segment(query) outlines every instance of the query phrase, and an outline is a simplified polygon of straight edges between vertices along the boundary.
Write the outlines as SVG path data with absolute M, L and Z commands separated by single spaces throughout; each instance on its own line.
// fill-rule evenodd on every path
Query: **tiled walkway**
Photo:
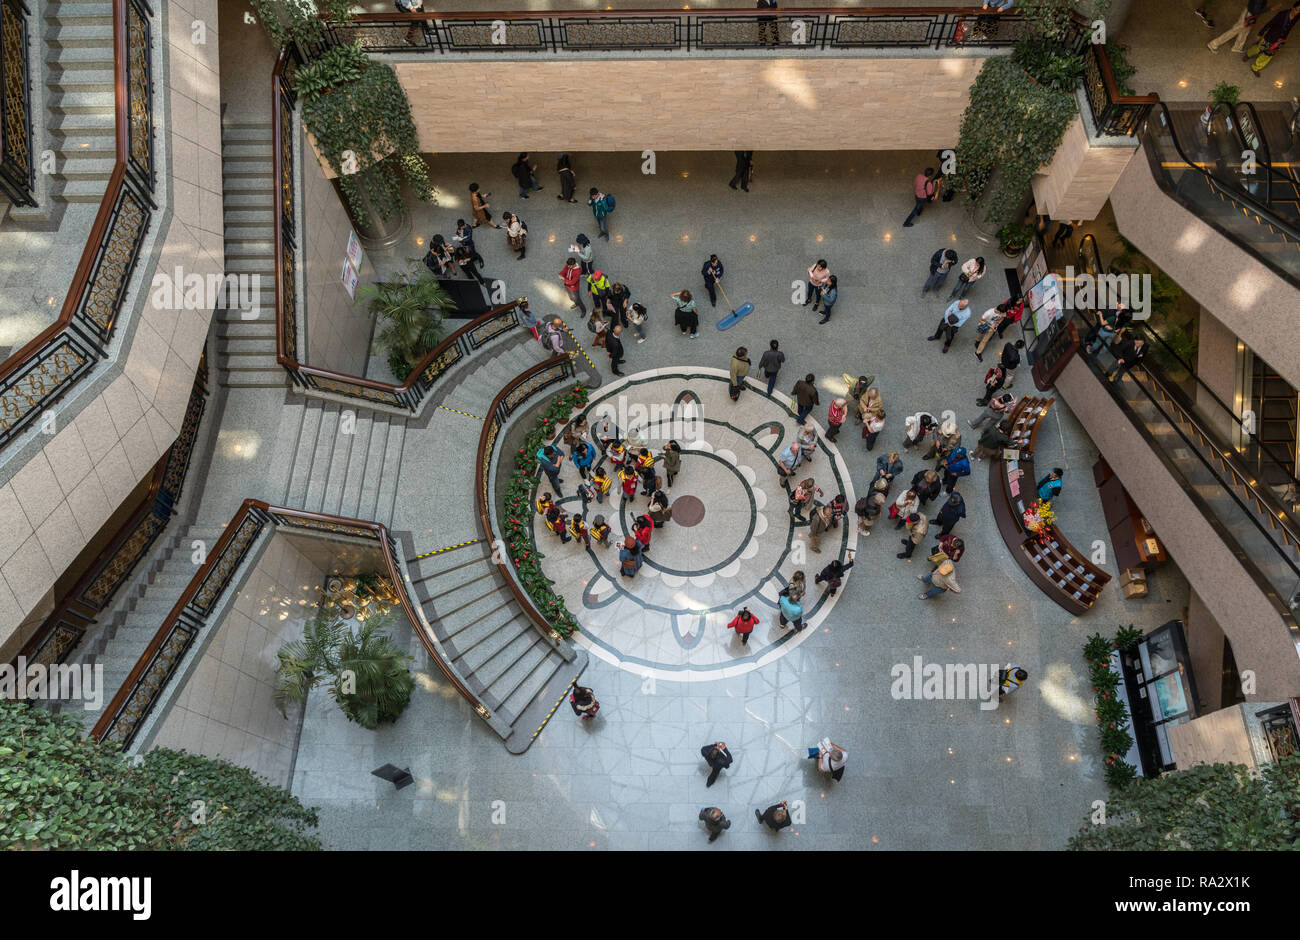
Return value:
M 968 548 L 957 569 L 963 594 L 921 602 L 915 574 L 929 569 L 920 550 L 911 563 L 897 559 L 898 535 L 884 522 L 858 544 L 857 562 L 833 609 L 781 657 L 740 675 L 686 682 L 639 675 L 595 657 L 581 681 L 594 688 L 604 707 L 595 723 L 559 711 L 528 753 L 515 758 L 421 658 L 421 683 L 410 708 L 395 726 L 373 733 L 348 724 L 325 694 L 313 696 L 303 733 L 294 792 L 322 810 L 322 832 L 332 846 L 362 848 L 1061 848 L 1105 789 L 1081 647 L 1088 634 L 1131 623 L 1150 628 L 1182 614 L 1187 585 L 1171 566 L 1154 575 L 1149 598 L 1126 602 L 1113 584 L 1090 615 L 1075 619 L 1038 591 L 1014 564 L 991 518 L 983 467 L 962 484 L 969 515 L 956 529 Z M 728 190 L 729 154 L 659 154 L 657 175 L 642 175 L 639 155 L 574 155 L 580 193 L 595 182 L 618 196 L 610 243 L 595 241 L 596 263 L 650 308 L 648 342 L 627 341 L 628 379 L 648 369 L 724 369 L 738 344 L 757 355 L 775 337 L 788 357 L 776 390 L 783 395 L 808 370 L 819 376 L 821 422 L 845 372 L 875 374 L 890 417 L 874 454 L 848 429 L 839 456 L 859 493 L 871 476 L 877 454 L 900 444 L 906 414 L 952 409 L 965 432 L 986 366 L 975 361 L 969 325 L 946 356 L 928 341 L 944 302 L 918 296 L 930 252 L 943 246 L 985 255 L 993 270 L 969 294 L 977 314 L 1006 295 L 1000 254 L 977 237 L 959 204 L 938 204 L 905 230 L 910 178 L 930 154 L 760 154 L 753 193 Z M 555 279 L 576 232 L 595 232 L 588 209 L 555 200 L 554 154 L 537 154 L 544 191 L 519 201 L 508 174 L 511 155 L 438 157 L 434 166 L 443 204 L 419 210 L 415 235 L 451 234 L 472 179 L 495 191 L 494 208 L 516 210 L 529 222 L 530 244 L 526 260 L 515 261 L 497 230 L 477 230 L 488 275 L 506 277 L 511 297 L 526 292 L 538 314 L 561 314 L 584 342 L 588 335 Z M 1098 455 L 1084 430 L 1059 400 L 1038 436 L 1037 465 L 1066 469 L 1059 524 L 1075 545 L 1109 544 L 1090 468 Z M 1003 708 L 984 710 L 978 701 L 920 701 L 894 698 L 892 671 L 917 657 L 925 663 L 1020 663 L 1032 678 Z M 792 285 L 819 256 L 839 275 L 841 299 L 829 325 L 791 302 Z M 721 255 L 731 303 L 754 302 L 756 311 L 726 334 L 712 327 L 727 307 L 709 308 L 698 270 L 711 251 Z M 851 753 L 845 780 L 828 787 L 802 755 L 826 734 Z M 672 328 L 668 293 L 686 286 L 701 298 L 701 338 L 691 342 Z M 776 837 L 759 829 L 751 812 L 779 799 L 803 800 L 803 821 Z M 699 746 L 725 739 L 737 762 L 707 791 Z M 709 847 L 696 816 L 706 805 L 719 805 L 734 819 L 733 829 Z M 418 783 L 400 792 L 367 772 L 387 762 L 410 767 Z M 765 408 L 760 390 L 750 389 L 738 408 Z M 927 464 L 905 453 L 906 479 Z M 698 483 L 686 457 L 680 487 Z M 1033 389 L 1025 366 L 1012 391 Z M 661 591 L 665 582 L 646 577 L 647 591 Z M 413 458 L 402 473 L 423 473 Z

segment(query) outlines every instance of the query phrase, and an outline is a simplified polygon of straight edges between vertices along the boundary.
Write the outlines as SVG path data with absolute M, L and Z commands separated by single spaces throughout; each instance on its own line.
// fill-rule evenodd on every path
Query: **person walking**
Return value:
M 815 406 L 820 403 L 819 395 L 815 385 L 815 377 L 814 373 L 808 373 L 804 378 L 796 383 L 792 391 L 793 396 L 797 405 L 797 423 L 803 424 Z
M 600 309 L 594 308 L 587 322 L 588 330 L 594 334 L 592 342 L 593 347 L 601 348 L 605 347 L 608 334 L 609 322 L 603 317 Z
M 811 462 L 815 456 L 816 446 L 816 431 L 810 422 L 805 422 L 796 430 L 796 440 L 800 446 L 802 462 Z
M 914 207 L 903 223 L 903 227 L 912 227 L 914 219 L 920 216 L 926 204 L 935 200 L 938 192 L 938 181 L 936 177 L 936 170 L 932 167 L 928 167 L 914 178 L 914 194 L 915 202 Z
M 960 271 L 958 283 L 948 297 L 949 302 L 959 296 L 964 298 L 972 285 L 984 276 L 986 269 L 984 257 L 976 257 L 965 262 Z
M 921 295 L 923 296 L 933 288 L 937 294 L 941 290 L 951 269 L 956 265 L 959 259 L 957 252 L 951 248 L 936 250 L 930 258 L 929 267 L 929 274 L 922 288 Z
M 1047 502 L 1055 500 L 1059 495 L 1062 489 L 1062 479 L 1064 471 L 1060 468 L 1053 468 L 1047 475 L 1037 482 L 1036 489 L 1040 500 Z
M 737 349 L 730 362 L 730 371 L 729 392 L 732 402 L 737 402 L 744 387 L 744 379 L 749 373 L 751 366 L 751 361 L 748 357 L 747 348 L 742 346 Z
M 490 207 L 487 197 L 490 193 L 485 194 L 481 192 L 479 184 L 475 182 L 470 184 L 472 214 L 474 219 L 473 227 L 477 227 L 481 224 L 485 223 L 494 228 L 502 227 L 492 220 L 492 214 L 488 211 Z
M 990 401 L 981 415 L 968 423 L 971 428 L 979 428 L 991 421 L 996 425 L 1005 417 L 1009 417 L 1014 410 L 1017 400 L 1015 396 L 1008 392 L 1004 392 Z
M 571 302 L 570 309 L 579 309 L 582 314 L 586 315 L 586 308 L 583 304 L 579 288 L 582 280 L 582 273 L 576 257 L 570 256 L 558 276 L 564 285 Z
M 791 626 L 797 632 L 801 632 L 805 626 L 802 618 L 803 612 L 803 607 L 800 601 L 791 597 L 788 588 L 783 590 L 778 599 L 778 605 L 779 611 L 778 615 L 779 623 L 782 627 Z
M 941 464 L 944 474 L 944 489 L 951 495 L 957 484 L 959 478 L 970 474 L 970 461 L 965 447 L 957 446 L 949 454 Z
M 873 490 L 869 495 L 859 498 L 854 508 L 858 521 L 859 533 L 868 536 L 872 527 L 882 514 L 887 501 L 887 495 L 883 492 L 877 491 L 876 486 L 883 484 L 887 490 L 887 483 L 877 480 L 872 484 Z
M 565 330 L 564 320 L 556 316 L 547 327 L 546 336 L 547 343 L 555 355 L 565 354 L 564 342 Z M 570 358 L 576 357 L 576 351 L 569 351 Z
M 574 541 L 582 543 L 585 547 L 589 548 L 591 543 L 588 527 L 584 522 L 583 514 L 579 513 L 575 513 L 571 518 L 568 525 L 568 534 Z
M 1113 382 L 1144 360 L 1147 354 L 1148 350 L 1144 337 L 1138 334 L 1126 339 L 1118 348 L 1116 362 L 1106 374 L 1108 382 Z
M 544 188 L 536 181 L 536 165 L 529 160 L 529 153 L 520 153 L 510 170 L 519 185 L 519 197 L 525 199 L 529 198 L 529 186 L 535 191 L 540 191 Z
M 1005 371 L 999 363 L 987 371 L 983 381 L 984 391 L 983 395 L 974 402 L 982 407 L 986 407 L 992 399 L 1005 384 Z
M 667 489 L 672 489 L 674 478 L 680 473 L 681 463 L 681 452 L 680 445 L 674 440 L 669 440 L 666 445 L 661 455 Z
M 579 440 L 574 445 L 571 451 L 570 458 L 583 479 L 587 479 L 596 454 L 596 447 L 585 440 Z
M 779 350 L 779 342 L 775 339 L 771 339 L 768 350 L 760 357 L 759 369 L 767 380 L 767 394 L 772 395 L 779 371 L 785 359 L 785 354 Z
M 956 336 L 959 329 L 970 318 L 970 308 L 968 299 L 962 298 L 949 304 L 933 335 L 929 336 L 927 341 L 945 340 L 941 351 L 946 354 Z
M 814 507 L 811 515 L 809 549 L 815 553 L 821 553 L 820 544 L 821 535 L 831 527 L 832 509 L 829 504 Z
M 965 547 L 964 543 L 960 538 L 951 534 L 940 536 L 937 543 L 933 546 L 930 561 L 936 563 L 946 560 L 950 560 L 955 563 L 963 556 Z M 934 557 L 940 554 L 944 557 Z
M 396 10 L 400 13 L 410 14 L 423 12 L 423 0 L 395 0 Z M 418 39 L 423 23 L 414 22 L 409 26 L 404 38 L 405 42 L 410 45 L 418 45 Z
M 1237 54 L 1243 54 L 1252 28 L 1257 21 L 1259 15 L 1267 9 L 1270 0 L 1248 0 L 1244 7 L 1240 16 L 1234 21 L 1234 25 L 1228 30 L 1206 44 L 1211 52 L 1217 53 L 1220 46 L 1226 44 L 1229 40 L 1233 40 L 1232 51 Z
M 458 247 L 463 247 L 469 250 L 475 264 L 482 266 L 485 262 L 481 255 L 477 251 L 473 235 L 473 227 L 463 219 L 458 219 L 456 229 L 452 239 L 453 243 Z
M 782 487 L 788 492 L 790 491 L 790 482 L 802 460 L 802 453 L 797 441 L 793 441 L 784 448 L 778 456 L 777 467 Z
M 759 824 L 765 825 L 775 832 L 779 831 L 790 826 L 792 822 L 787 801 L 782 802 L 772 805 L 762 812 L 756 809 L 754 811 Z
M 628 311 L 630 303 L 630 291 L 622 282 L 614 282 L 611 286 L 608 293 L 605 297 L 605 307 L 609 314 L 612 323 L 616 323 L 624 328 L 628 327 Z
M 669 296 L 676 305 L 674 321 L 684 335 L 689 332 L 690 339 L 698 338 L 698 316 L 696 304 L 689 290 L 684 289 Z
M 822 289 L 831 276 L 825 259 L 819 259 L 808 270 L 807 295 L 803 306 L 812 305 L 814 313 L 819 302 Z
M 905 520 L 908 533 L 908 537 L 901 540 L 904 550 L 896 555 L 897 558 L 910 560 L 916 546 L 922 544 L 928 532 L 929 522 L 925 514 L 913 511 Z
M 557 160 L 557 173 L 560 180 L 561 192 L 556 198 L 576 205 L 577 201 L 574 197 L 576 181 L 576 177 L 571 166 L 569 153 L 561 153 Z
M 508 242 L 511 250 L 518 251 L 517 260 L 524 260 L 526 253 L 526 246 L 527 228 L 523 220 L 509 212 L 504 212 L 502 217 L 506 225 L 506 231 Z
M 739 185 L 745 192 L 749 192 L 749 185 L 752 173 L 753 161 L 752 163 L 753 151 L 739 150 L 733 151 L 735 158 L 735 172 L 728 185 L 734 190 Z
M 823 490 L 817 487 L 813 478 L 809 477 L 798 484 L 791 494 L 791 501 L 790 510 L 796 522 L 809 522 L 802 510 L 806 507 L 811 507 L 815 505 L 814 496 L 824 496 Z
M 595 717 L 599 710 L 600 705 L 596 698 L 592 689 L 579 686 L 575 684 L 569 697 L 570 704 L 575 714 L 585 721 L 590 720 Z
M 620 371 L 619 367 L 624 361 L 624 349 L 621 337 L 623 329 L 621 325 L 614 325 L 610 331 L 606 343 L 606 349 L 610 359 L 611 374 L 621 377 L 624 373 Z
M 808 748 L 808 759 L 816 760 L 819 771 L 828 775 L 836 782 L 842 779 L 847 761 L 847 751 L 838 745 L 834 744 L 827 737 L 822 739 L 817 746 Z
M 950 560 L 945 560 L 938 563 L 936 567 L 927 575 L 917 575 L 917 579 L 929 587 L 926 591 L 918 595 L 919 599 L 928 600 L 947 592 L 958 594 L 962 592 L 955 576 L 955 564 Z
M 717 780 L 722 770 L 730 767 L 733 762 L 733 758 L 723 741 L 718 741 L 701 747 L 700 751 L 711 771 L 706 782 L 706 787 L 711 787 Z
M 754 627 L 761 622 L 749 611 L 748 607 L 743 607 L 726 628 L 735 630 L 743 645 L 747 645 Z
M 960 493 L 952 492 L 947 501 L 940 509 L 933 523 L 940 526 L 940 536 L 948 535 L 959 520 L 966 517 L 966 510 L 964 501 Z
M 643 553 L 639 542 L 634 536 L 626 536 L 619 553 L 620 575 L 626 578 L 633 578 L 639 570 L 643 562 Z
M 712 306 L 716 308 L 716 286 L 723 276 L 723 266 L 716 254 L 711 254 L 702 267 L 701 271 Z
M 478 271 L 474 253 L 468 247 L 459 246 L 454 249 L 454 261 L 464 275 L 475 280 L 485 290 L 490 288 L 482 274 Z
M 597 514 L 592 521 L 589 530 L 591 538 L 604 549 L 608 549 L 610 545 L 609 539 L 612 529 L 607 523 L 603 515 Z
M 828 428 L 826 439 L 832 442 L 836 441 L 837 436 L 846 420 L 848 413 L 848 402 L 844 397 L 836 397 L 828 408 L 827 422 Z
M 638 343 L 644 343 L 646 339 L 644 325 L 647 318 L 647 312 L 645 307 L 638 303 L 632 303 L 626 315 L 628 322 L 636 333 Z
M 1260 73 L 1277 54 L 1285 43 L 1300 13 L 1300 1 L 1289 8 L 1278 13 L 1261 29 L 1254 43 L 1243 56 L 1243 61 L 1255 60 L 1251 66 L 1251 74 L 1255 77 L 1259 77 Z
M 602 238 L 609 242 L 609 235 L 607 219 L 609 214 L 613 211 L 613 200 L 597 188 L 593 186 L 589 192 L 589 199 L 588 204 L 591 208 Z
M 999 327 L 1005 315 L 1001 305 L 985 310 L 976 325 L 977 339 L 975 345 L 975 355 L 978 361 L 983 362 L 983 351 L 994 335 L 994 331 Z
M 837 283 L 837 277 L 831 274 L 822 292 L 821 299 L 823 314 L 822 318 L 818 321 L 819 325 L 827 323 L 831 318 L 833 308 L 838 298 Z
M 714 842 L 723 832 L 731 827 L 731 822 L 725 815 L 721 809 L 716 807 L 707 807 L 700 810 L 699 819 L 705 823 L 706 830 L 709 834 L 709 843 Z
M 864 423 L 862 434 L 867 452 L 871 452 L 877 439 L 885 424 L 886 414 L 882 409 L 868 414 Z
M 1014 663 L 1009 663 L 1005 669 L 999 671 L 999 691 L 998 696 L 1000 701 L 1020 688 L 1028 678 L 1028 673 L 1024 668 Z
M 855 551 L 847 550 L 847 562 L 842 562 L 838 559 L 834 559 L 815 576 L 814 584 L 825 584 L 826 597 L 834 597 L 842 584 L 845 572 L 854 566 Z

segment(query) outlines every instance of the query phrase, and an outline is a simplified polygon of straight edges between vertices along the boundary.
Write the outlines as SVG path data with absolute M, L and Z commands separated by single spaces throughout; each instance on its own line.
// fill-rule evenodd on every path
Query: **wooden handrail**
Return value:
M 428 11 L 421 13 L 382 12 L 360 13 L 343 22 L 335 22 L 330 25 L 346 28 L 349 23 L 407 23 L 414 20 L 480 20 L 605 19 L 689 17 L 710 18 L 739 17 L 788 19 L 803 16 L 838 16 L 858 18 L 877 16 L 922 16 L 945 15 L 976 16 L 1020 16 L 1020 11 L 1013 9 L 1006 13 L 971 7 L 882 7 L 782 8 L 773 10 L 750 8 L 672 9 L 621 9 L 505 11 L 490 12 Z
M 381 550 L 401 607 L 431 658 L 451 684 L 478 710 L 487 711 L 481 702 L 454 673 L 428 637 L 406 591 L 406 579 L 390 547 L 390 534 L 386 526 L 377 522 L 270 505 L 262 500 L 247 498 L 242 504 L 225 528 L 206 560 L 193 577 L 90 732 L 92 739 L 102 741 L 133 690 L 177 624 L 188 605 L 193 601 L 244 522 L 257 511 L 272 518 L 268 524 L 275 525 L 275 516 L 303 519 L 307 521 L 364 529 L 373 532 Z
M 129 152 L 130 117 L 129 113 L 128 44 L 127 9 L 130 0 L 113 0 L 114 77 L 115 93 L 115 163 L 97 213 L 58 317 L 54 322 L 0 365 L 0 382 L 9 377 L 72 323 L 86 288 L 125 179 Z
M 475 482 L 475 497 L 482 533 L 489 545 L 494 545 L 496 540 L 490 521 L 490 512 L 485 496 L 487 482 L 482 475 L 486 475 L 490 464 L 489 439 L 495 436 L 490 433 L 499 409 L 507 396 L 516 388 L 536 375 L 558 365 L 563 365 L 570 361 L 567 354 L 560 354 L 533 366 L 508 381 L 494 399 L 485 416 L 484 426 L 481 432 L 476 453 Z M 537 630 L 554 641 L 559 635 L 518 584 L 507 563 L 496 558 L 497 553 L 493 552 L 492 560 L 497 565 L 509 591 Z

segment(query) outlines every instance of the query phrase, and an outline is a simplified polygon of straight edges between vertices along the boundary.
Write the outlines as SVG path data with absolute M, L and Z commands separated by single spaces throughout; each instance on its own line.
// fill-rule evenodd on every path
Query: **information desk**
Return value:
M 1036 488 L 1037 478 L 1032 453 L 1033 443 L 1040 419 L 1045 415 L 1053 400 L 1027 397 L 1020 402 L 1012 416 L 1013 428 L 1011 434 L 1019 455 L 1009 460 L 991 459 L 989 485 L 991 506 L 1000 533 L 1018 564 L 1042 591 L 1062 607 L 1074 614 L 1085 614 L 1095 603 L 1110 575 L 1095 566 L 1066 540 L 1055 526 L 1046 544 L 1024 526 L 1024 511 L 1037 499 Z

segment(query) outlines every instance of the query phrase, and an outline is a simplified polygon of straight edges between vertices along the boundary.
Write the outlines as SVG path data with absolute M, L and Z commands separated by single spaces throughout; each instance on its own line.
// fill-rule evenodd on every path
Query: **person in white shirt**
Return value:
M 817 760 L 819 770 L 830 775 L 832 779 L 838 781 L 842 779 L 847 759 L 847 751 L 834 743 L 827 737 L 822 739 L 817 747 L 809 747 L 807 758 Z
M 964 298 L 971 285 L 982 277 L 987 272 L 984 257 L 976 257 L 965 262 L 962 266 L 958 282 L 949 296 L 950 301 L 959 296 Z
M 975 354 L 978 361 L 983 362 L 982 354 L 985 348 L 1004 318 L 1006 314 L 996 306 L 987 310 L 981 315 L 977 328 L 977 341 L 975 345 Z

